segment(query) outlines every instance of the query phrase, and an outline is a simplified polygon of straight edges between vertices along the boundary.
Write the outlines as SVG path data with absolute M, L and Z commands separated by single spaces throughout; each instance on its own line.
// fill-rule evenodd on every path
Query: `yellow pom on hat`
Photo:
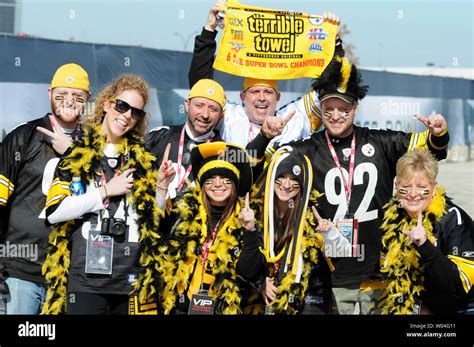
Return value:
M 237 190 L 237 195 L 243 197 L 250 189 L 253 181 L 252 172 L 249 155 L 245 149 L 239 146 L 221 141 L 200 144 L 194 147 L 191 151 L 191 162 L 193 174 L 202 189 L 206 180 L 214 175 L 219 175 L 231 179 L 234 183 Z
M 216 102 L 223 108 L 226 103 L 226 99 L 223 87 L 217 82 L 213 80 L 209 79 L 201 79 L 192 87 L 188 96 L 188 100 L 197 97 L 201 97 L 209 99 Z
M 278 84 L 277 80 L 257 79 L 256 79 L 249 77 L 245 78 L 242 91 L 244 91 L 254 86 L 264 86 L 272 88 L 276 91 L 278 92 Z
M 88 74 L 82 67 L 78 65 L 73 63 L 69 63 L 61 66 L 57 69 L 52 79 L 51 84 L 51 88 L 62 87 L 80 89 L 85 91 L 90 92 L 90 86 Z

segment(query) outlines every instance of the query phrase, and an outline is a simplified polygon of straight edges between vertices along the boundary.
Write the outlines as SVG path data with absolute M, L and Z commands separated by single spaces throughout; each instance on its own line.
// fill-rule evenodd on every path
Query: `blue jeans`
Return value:
M 7 282 L 11 294 L 6 295 L 6 314 L 11 315 L 24 314 L 35 315 L 39 314 L 43 303 L 46 297 L 46 287 L 44 283 L 38 282 L 34 282 L 23 280 L 17 278 L 8 277 L 4 280 Z

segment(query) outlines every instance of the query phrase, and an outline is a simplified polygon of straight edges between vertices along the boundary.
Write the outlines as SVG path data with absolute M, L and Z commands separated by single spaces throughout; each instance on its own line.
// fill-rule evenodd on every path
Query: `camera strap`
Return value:
M 127 202 L 126 195 L 123 195 L 124 217 L 125 224 L 128 225 L 127 223 L 128 219 L 129 213 L 128 209 L 130 205 L 129 202 L 127 205 Z M 108 208 L 108 205 L 104 207 L 106 208 L 101 210 L 100 209 L 99 215 L 100 213 L 100 220 L 99 222 L 104 219 L 103 218 L 104 210 Z M 111 215 L 109 212 L 109 217 L 110 219 Z M 105 205 L 105 203 L 103 204 Z M 120 205 L 119 206 L 120 208 Z

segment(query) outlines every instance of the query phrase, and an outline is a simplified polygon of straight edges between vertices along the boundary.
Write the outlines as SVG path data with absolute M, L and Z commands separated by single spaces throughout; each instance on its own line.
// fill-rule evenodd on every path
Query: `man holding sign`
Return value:
M 282 144 L 309 135 L 311 131 L 319 128 L 321 124 L 321 115 L 317 94 L 313 91 L 277 110 L 277 106 L 280 96 L 277 80 L 279 78 L 295 78 L 304 76 L 299 70 L 291 66 L 289 61 L 284 62 L 282 66 L 286 64 L 288 68 L 280 69 L 288 72 L 297 71 L 298 75 L 287 76 L 274 79 L 262 79 L 262 77 L 273 78 L 257 65 L 265 64 L 269 68 L 270 62 L 266 63 L 266 57 L 259 64 L 248 62 L 248 65 L 253 65 L 253 74 L 257 70 L 257 75 L 245 79 L 240 96 L 243 105 L 228 102 L 224 110 L 225 116 L 220 122 L 217 127 L 225 141 L 245 146 L 257 137 L 261 137 L 260 132 L 265 120 L 275 115 L 279 117 L 285 116 L 294 111 L 294 115 L 279 135 L 272 139 L 271 145 L 278 143 Z M 189 77 L 190 86 L 194 85 L 200 78 L 213 78 L 213 67 L 216 44 L 215 38 L 217 34 L 216 29 L 218 25 L 217 16 L 224 3 L 220 0 L 210 9 L 206 24 L 201 34 L 196 37 L 193 58 L 190 68 Z M 330 41 L 330 36 L 314 33 L 309 30 L 324 30 L 318 27 L 327 21 L 335 33 L 335 27 L 339 22 L 339 18 L 333 14 L 328 14 L 324 16 L 314 16 L 314 21 L 318 20 L 319 24 L 308 30 L 307 35 L 314 45 Z M 235 49 L 231 52 L 238 53 L 242 44 L 238 44 L 244 39 L 242 30 L 230 27 L 226 29 L 234 39 L 229 42 L 222 42 L 220 46 L 232 44 Z M 259 28 L 266 23 L 280 28 L 283 24 L 281 17 L 278 22 L 272 21 L 263 22 L 255 17 L 249 23 L 252 28 Z M 342 48 L 341 39 L 336 39 L 335 54 L 343 56 L 344 52 Z M 242 65 L 238 70 L 226 72 L 242 75 Z M 271 137 L 263 131 L 263 136 Z M 319 56 L 320 52 L 313 54 Z M 311 71 L 315 71 L 313 66 Z

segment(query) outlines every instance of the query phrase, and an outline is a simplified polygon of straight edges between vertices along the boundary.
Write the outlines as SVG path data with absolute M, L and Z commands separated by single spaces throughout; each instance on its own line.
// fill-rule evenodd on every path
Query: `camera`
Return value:
M 109 235 L 120 236 L 124 234 L 128 229 L 128 227 L 124 219 L 116 218 L 104 218 L 102 219 L 101 228 L 101 234 L 104 235 Z

